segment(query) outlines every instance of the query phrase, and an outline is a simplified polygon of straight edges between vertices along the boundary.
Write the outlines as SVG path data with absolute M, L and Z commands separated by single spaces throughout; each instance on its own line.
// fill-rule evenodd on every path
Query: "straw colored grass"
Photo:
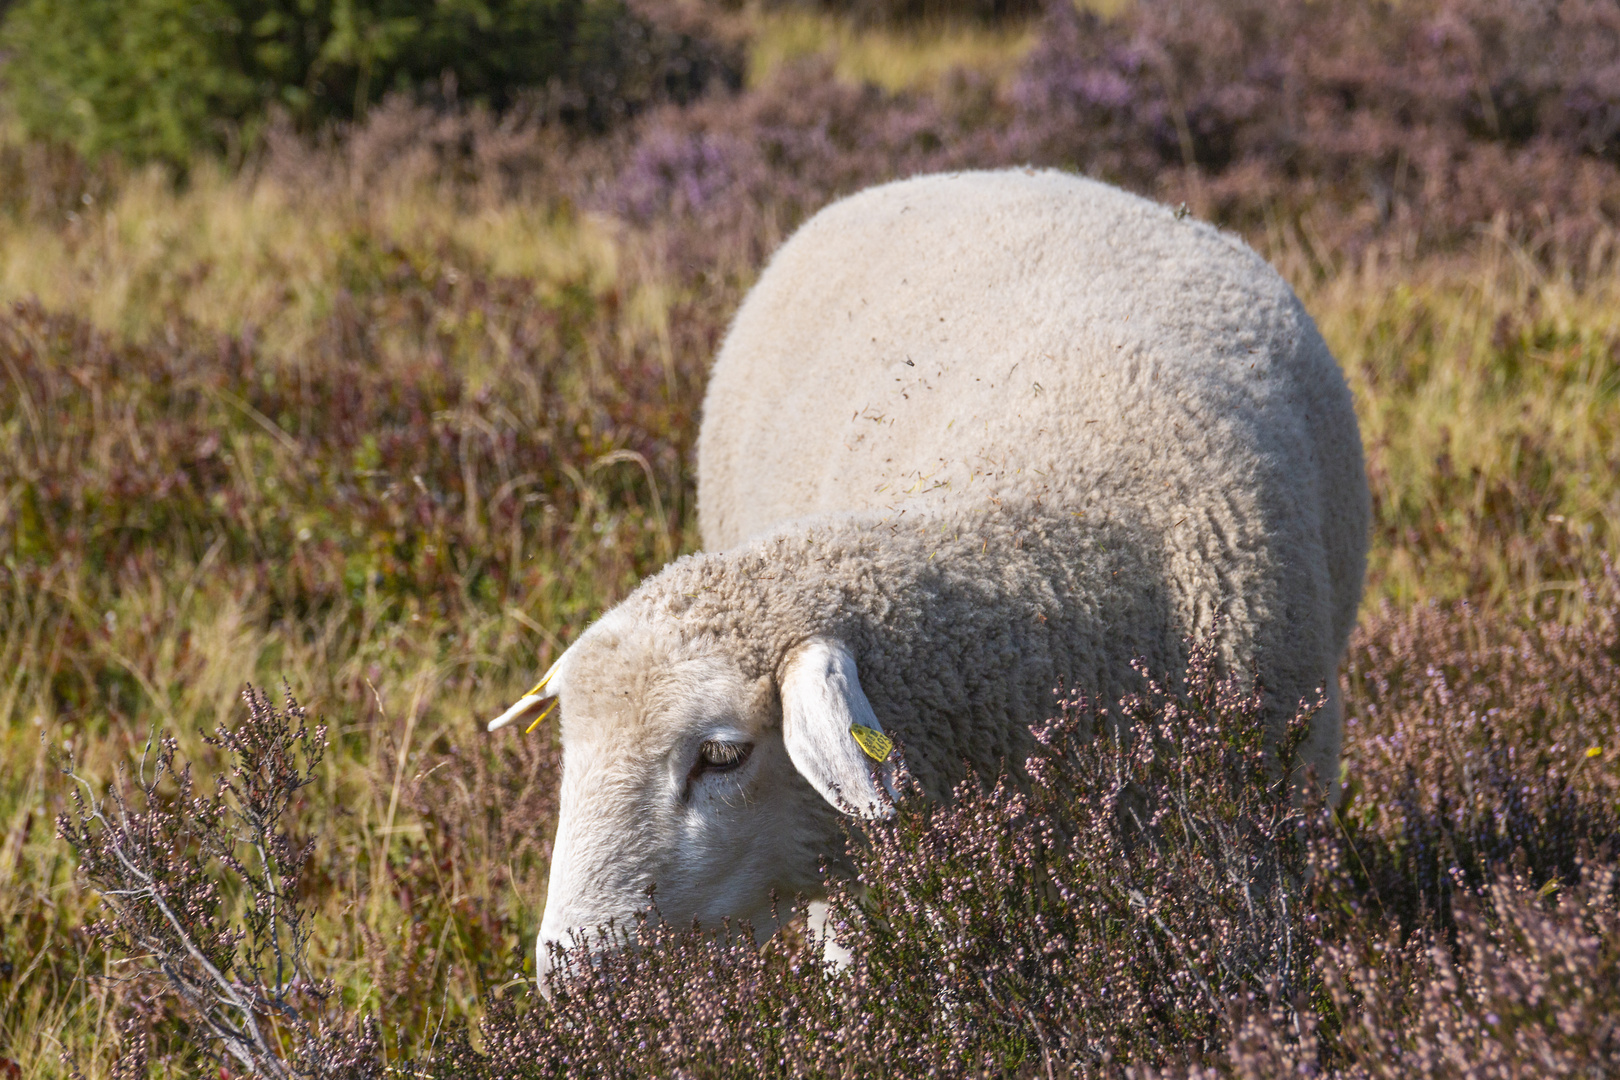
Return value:
M 0 963 L 0 1053 L 30 1078 L 65 1077 L 64 1046 L 90 1078 L 109 1075 L 115 1041 L 106 1020 L 115 966 L 82 936 L 92 899 L 81 892 L 51 823 L 63 791 L 56 760 L 70 747 L 81 773 L 105 782 L 161 726 L 204 771 L 217 762 L 201 735 L 239 715 L 242 684 L 289 688 L 331 728 L 331 747 L 305 812 L 323 823 L 310 891 L 316 914 L 315 966 L 338 979 L 348 1003 L 381 1017 L 390 1057 L 417 1055 L 444 1025 L 480 1015 L 524 973 L 544 886 L 556 749 L 548 737 L 487 739 L 480 730 L 583 625 L 674 554 L 694 548 L 691 448 L 705 368 L 747 281 L 668 271 L 649 240 L 544 194 L 454 189 L 412 174 L 373 185 L 297 180 L 268 167 L 236 177 L 203 165 L 180 188 L 160 172 L 119 175 L 70 207 L 1 213 L 0 217 L 0 663 Z M 1465 251 L 1412 260 L 1379 249 L 1351 264 L 1327 264 L 1283 235 L 1249 237 L 1290 276 L 1345 368 L 1356 395 L 1376 504 L 1368 608 L 1462 599 L 1495 612 L 1556 620 L 1583 615 L 1581 585 L 1620 544 L 1620 266 L 1600 258 L 1570 270 L 1487 232 Z M 758 85 L 791 60 L 825 55 L 840 79 L 924 91 L 957 66 L 1005 78 L 1031 43 L 1026 27 L 860 31 L 832 16 L 761 13 L 751 76 Z
M 750 55 L 749 82 L 756 86 L 767 83 L 784 64 L 816 58 L 828 63 L 837 78 L 855 84 L 872 84 L 893 92 L 931 89 L 954 70 L 969 70 L 994 80 L 1009 78 L 1034 41 L 1034 28 L 1029 25 L 985 25 L 980 23 L 943 21 L 902 28 L 862 27 L 847 18 L 801 9 L 754 12 L 755 36 Z

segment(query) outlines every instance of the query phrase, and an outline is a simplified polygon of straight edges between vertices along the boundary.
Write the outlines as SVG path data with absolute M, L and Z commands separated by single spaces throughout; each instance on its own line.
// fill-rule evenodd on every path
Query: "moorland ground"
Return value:
M 498 1059 L 511 1025 L 558 1023 L 523 983 L 544 889 L 559 751 L 551 733 L 482 732 L 574 635 L 648 573 L 695 544 L 692 451 L 706 365 L 762 258 L 804 215 L 841 192 L 918 169 L 1032 162 L 1088 170 L 1237 230 L 1290 279 L 1344 367 L 1357 399 L 1375 506 L 1367 600 L 1347 669 L 1346 803 L 1333 825 L 1343 877 L 1319 912 L 1291 1000 L 1239 966 L 1198 1007 L 1176 996 L 1220 932 L 1164 917 L 1096 932 L 1124 954 L 1194 943 L 1184 962 L 1134 969 L 1158 1035 L 1109 1058 L 1082 1034 L 1060 1047 L 1042 1033 L 1134 1017 L 1031 992 L 1029 1009 L 988 994 L 980 1033 L 939 1035 L 980 1005 L 896 1002 L 883 1043 L 848 1038 L 848 1067 L 866 1075 L 897 1045 L 951 1073 L 1105 1072 L 1129 1062 L 1262 1076 L 1286 1063 L 1369 1076 L 1404 1052 L 1408 1074 L 1597 1075 L 1620 1062 L 1614 877 L 1620 793 L 1620 594 L 1610 561 L 1620 543 L 1620 135 L 1593 129 L 1577 106 L 1620 61 L 1620 31 L 1593 9 L 1532 10 L 1461 0 L 1399 6 L 1333 0 L 1304 22 L 1286 6 L 1142 3 L 1100 19 L 1064 8 L 1014 19 L 881 24 L 804 8 L 715 14 L 745 50 L 738 87 L 648 108 L 605 132 L 571 130 L 540 115 L 390 98 L 350 126 L 315 135 L 273 122 L 251 153 L 175 166 L 86 157 L 3 119 L 0 164 L 0 1074 L 107 1076 L 138 1031 L 153 1031 L 152 1075 L 193 1075 L 208 1044 L 182 1006 L 116 978 L 145 966 L 87 931 L 101 910 L 57 832 L 67 754 L 92 785 L 106 784 L 162 729 L 205 777 L 224 760 L 203 736 L 242 720 L 244 684 L 291 694 L 329 726 L 329 750 L 295 803 L 296 832 L 316 844 L 299 888 L 311 915 L 310 969 L 337 981 L 343 1014 L 377 1020 L 366 1049 L 380 1062 L 430 1062 L 457 1028 Z M 739 1013 L 710 985 L 726 1033 L 624 1003 L 619 1027 L 553 1045 L 633 1073 L 742 1075 L 782 1012 Z M 1081 1001 L 1120 973 L 1068 967 L 1064 991 Z M 778 989 L 801 977 L 791 966 L 753 973 Z

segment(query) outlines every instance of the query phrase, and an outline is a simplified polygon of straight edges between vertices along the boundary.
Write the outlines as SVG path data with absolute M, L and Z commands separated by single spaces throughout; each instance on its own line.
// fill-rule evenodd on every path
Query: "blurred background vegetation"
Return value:
M 83 775 L 105 783 L 162 727 L 206 776 L 221 762 L 202 734 L 240 716 L 243 684 L 289 688 L 330 726 L 331 749 L 296 809 L 317 847 L 305 888 L 315 916 L 314 959 L 356 1014 L 382 1017 L 379 1052 L 391 1063 L 420 1058 L 449 1025 L 519 1002 L 546 874 L 558 750 L 549 736 L 487 738 L 480 730 L 572 636 L 640 579 L 694 544 L 692 452 L 705 371 L 732 312 L 770 250 L 805 216 L 841 193 L 915 171 L 1029 163 L 1087 172 L 1234 229 L 1285 273 L 1323 329 L 1356 392 L 1376 506 L 1366 621 L 1352 654 L 1346 751 L 1359 856 L 1374 868 L 1422 865 L 1429 877 L 1396 896 L 1398 872 L 1370 872 L 1356 903 L 1446 924 L 1441 878 L 1483 891 L 1499 868 L 1521 866 L 1526 897 L 1612 855 L 1620 770 L 1620 682 L 1608 566 L 1620 543 L 1620 19 L 1610 3 L 1489 0 L 1149 0 L 1091 5 L 978 2 L 723 3 L 704 0 L 198 0 L 12 0 L 0 24 L 0 936 L 0 1073 L 113 1075 L 125 1015 L 155 1033 L 152 1075 L 195 1075 L 200 1066 L 185 1015 L 109 977 L 130 969 L 85 932 L 98 910 L 53 830 L 66 788 L 55 764 L 70 749 Z M 1497 1047 L 1549 1020 L 1527 1004 Z M 1557 839 L 1516 856 L 1513 840 L 1540 831 Z M 1500 784 L 1478 787 L 1478 762 L 1490 754 Z M 1007 1071 L 1038 1068 L 1027 1038 Z
M 629 10 L 621 0 L 98 0 L 21 0 L 9 6 L 0 32 L 10 104 L 29 135 L 63 142 L 89 157 L 111 152 L 133 161 L 161 160 L 183 168 L 199 153 L 239 152 L 253 145 L 270 115 L 285 115 L 303 131 L 364 116 L 369 107 L 391 93 L 512 108 L 520 99 L 544 95 L 553 112 L 597 129 L 657 98 L 689 99 L 727 70 L 720 58 Z

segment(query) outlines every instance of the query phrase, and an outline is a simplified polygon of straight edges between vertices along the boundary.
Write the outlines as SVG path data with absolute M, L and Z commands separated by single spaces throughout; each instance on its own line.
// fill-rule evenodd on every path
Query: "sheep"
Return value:
M 919 177 L 870 189 L 822 209 L 777 252 L 741 306 L 712 369 L 698 445 L 699 525 L 705 552 L 676 560 L 585 631 L 493 729 L 559 703 L 563 762 L 559 822 L 536 960 L 544 973 L 562 946 L 646 907 L 650 888 L 672 922 L 748 919 L 761 933 L 772 929 L 772 896 L 825 897 L 824 867 L 844 873 L 843 820 L 887 815 L 899 757 L 925 793 L 943 800 L 971 769 L 982 777 L 1023 761 L 1061 686 L 1105 701 L 1138 686 L 1131 662 L 1174 671 L 1191 636 L 1216 631 L 1227 669 L 1256 674 L 1276 724 L 1319 688 L 1327 692 L 1295 767 L 1336 793 L 1342 725 L 1337 672 L 1361 598 L 1370 505 L 1357 424 L 1345 378 L 1288 284 L 1239 240 L 1183 214 L 1090 180 L 1052 171 L 1014 170 Z

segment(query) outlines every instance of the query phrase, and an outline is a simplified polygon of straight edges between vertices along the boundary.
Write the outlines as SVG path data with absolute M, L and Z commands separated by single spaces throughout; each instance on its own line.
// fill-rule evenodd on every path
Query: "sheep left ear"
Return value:
M 788 661 L 781 680 L 784 743 L 796 768 L 826 800 L 842 812 L 870 819 L 889 819 L 893 814 L 895 760 L 889 742 L 862 689 L 853 657 L 842 643 L 828 639 L 814 639 L 802 646 Z M 875 760 L 863 746 L 884 751 L 883 760 Z

